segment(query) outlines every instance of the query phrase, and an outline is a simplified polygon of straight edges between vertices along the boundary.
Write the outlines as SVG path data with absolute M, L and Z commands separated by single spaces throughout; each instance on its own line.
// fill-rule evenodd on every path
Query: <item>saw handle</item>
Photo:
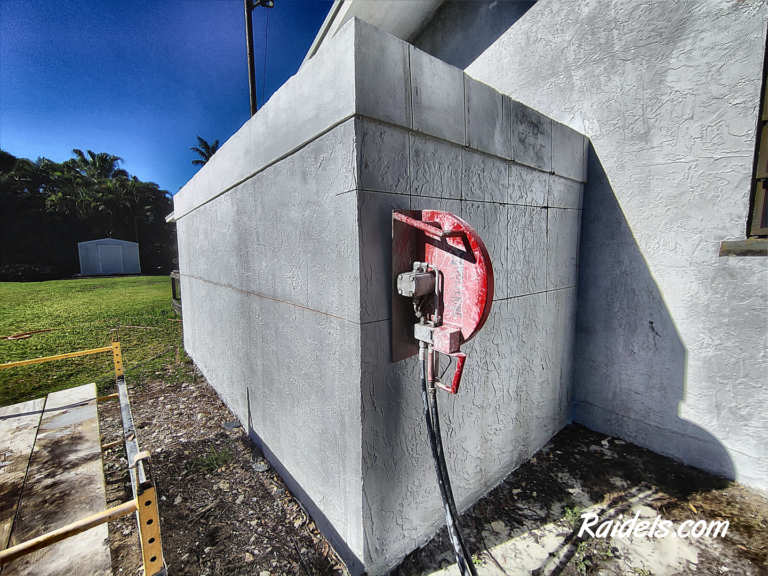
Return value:
M 434 382 L 436 386 L 452 394 L 457 394 L 461 379 L 466 358 L 466 354 L 459 352 L 447 355 L 456 358 L 457 362 L 455 371 L 452 383 L 450 387 L 446 386 L 438 381 Z

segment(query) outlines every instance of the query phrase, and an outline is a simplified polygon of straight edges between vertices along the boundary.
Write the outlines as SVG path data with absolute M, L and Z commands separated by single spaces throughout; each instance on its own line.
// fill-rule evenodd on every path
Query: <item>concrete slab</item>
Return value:
M 469 200 L 502 203 L 506 202 L 508 183 L 508 162 L 499 158 L 467 149 L 463 149 L 462 154 L 462 199 Z
M 365 358 L 362 365 L 362 411 L 364 424 L 362 436 L 364 524 L 366 541 L 365 552 L 365 563 L 370 574 L 383 574 L 416 544 L 426 542 L 429 534 L 439 528 L 441 505 L 437 484 L 429 481 L 430 451 L 421 410 L 421 397 L 417 359 L 413 357 L 396 364 L 391 363 L 388 343 L 390 338 L 390 322 L 383 321 L 364 324 L 361 328 L 361 340 Z
M 552 153 L 552 120 L 535 110 L 519 102 L 511 100 L 511 157 L 515 162 L 536 168 L 548 172 L 552 169 L 551 157 Z
M 471 148 L 507 159 L 511 159 L 511 148 L 510 99 L 504 96 L 489 86 L 464 74 L 465 90 L 466 118 L 466 144 Z
M 579 238 L 581 222 L 581 211 L 569 209 L 549 208 L 548 213 L 547 238 L 547 289 L 552 290 L 576 286 L 578 277 L 579 253 Z
M 409 209 L 409 196 L 361 191 L 357 197 L 357 206 L 360 254 L 358 275 L 360 286 L 360 322 L 365 323 L 390 319 L 391 260 L 392 210 Z M 380 343 L 389 351 L 390 346 L 388 341 Z
M 407 132 L 384 124 L 365 119 L 358 121 L 358 125 L 360 148 L 360 186 L 366 190 L 404 194 L 408 195 L 410 190 L 409 167 L 409 136 Z
M 411 196 L 410 209 L 415 210 L 433 209 L 446 211 L 455 214 L 461 214 L 461 206 L 462 204 L 460 200 L 440 198 L 435 198 L 415 196 Z
M 223 191 L 250 176 L 250 171 L 252 166 L 250 162 L 252 141 L 250 135 L 250 123 L 246 122 L 232 137 L 227 140 L 206 164 L 204 168 L 207 173 L 208 185 L 210 190 Z
M 585 137 L 580 133 L 561 123 L 552 121 L 552 173 L 582 182 L 586 181 Z
M 462 151 L 459 146 L 415 133 L 410 133 L 410 139 L 411 155 L 410 160 L 411 190 L 413 195 L 436 198 L 460 199 L 462 195 Z
M 46 400 L 42 398 L 8 406 L 0 407 L 0 453 L 3 459 L 3 466 L 0 470 L 0 477 L 5 495 L 0 503 L 0 550 L 5 550 L 7 546 L 27 472 L 30 459 Z
M 348 432 L 360 428 L 360 391 L 354 382 L 359 380 L 360 337 L 358 324 L 276 300 L 190 278 L 184 300 L 196 310 L 195 323 L 208 329 L 204 341 L 192 340 L 192 352 L 198 365 L 217 386 L 217 391 L 253 434 L 265 443 L 307 495 L 311 504 L 321 513 L 318 522 L 327 521 L 351 550 L 362 557 L 361 494 L 359 489 L 360 459 L 359 436 Z M 252 342 L 245 334 L 258 335 Z M 286 394 L 290 390 L 302 391 L 297 394 Z
M 550 175 L 543 171 L 530 168 L 512 161 L 508 166 L 509 172 L 509 178 L 508 203 L 515 204 L 533 206 L 546 206 L 547 204 L 549 181 Z
M 570 408 L 571 385 L 573 377 L 573 368 L 577 303 L 577 287 L 547 292 L 547 328 L 549 335 L 549 364 L 547 392 L 549 394 L 546 404 L 541 407 L 549 413 L 561 414 L 562 418 L 567 419 Z
M 411 46 L 410 53 L 413 118 L 413 129 L 463 146 L 465 145 L 464 88 L 463 72 L 459 69 L 449 65 Z
M 8 543 L 8 549 L 103 511 L 107 508 L 104 474 L 102 467 L 96 386 L 92 383 L 48 394 L 34 443 L 21 496 Z M 112 574 L 107 524 L 103 524 L 19 558 L 5 565 L 2 572 L 11 575 L 77 574 L 91 574 L 95 576 L 107 576 Z
M 547 269 L 547 210 L 541 207 L 534 207 L 511 205 L 508 208 L 508 257 L 507 275 L 508 279 L 507 296 L 512 297 L 541 292 L 547 289 L 546 277 Z
M 353 24 L 355 28 L 354 53 L 355 57 L 355 86 L 356 110 L 359 114 L 409 128 L 412 126 L 410 66 L 409 57 L 409 44 L 370 25 L 361 20 L 355 19 Z
M 477 232 L 483 240 L 491 258 L 494 276 L 494 299 L 502 299 L 508 296 L 508 243 L 507 206 L 490 203 L 465 201 L 461 206 L 462 211 L 460 217 L 470 224 Z
M 580 209 L 584 190 L 584 184 L 574 180 L 560 177 L 552 174 L 549 179 L 549 185 L 547 205 L 551 207 Z

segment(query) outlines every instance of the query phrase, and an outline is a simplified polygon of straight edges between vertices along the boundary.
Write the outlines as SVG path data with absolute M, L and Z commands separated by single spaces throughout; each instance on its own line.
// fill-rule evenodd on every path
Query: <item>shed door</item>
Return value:
M 101 274 L 110 274 L 123 273 L 122 251 L 122 247 L 118 245 L 99 245 L 99 255 L 101 266 Z

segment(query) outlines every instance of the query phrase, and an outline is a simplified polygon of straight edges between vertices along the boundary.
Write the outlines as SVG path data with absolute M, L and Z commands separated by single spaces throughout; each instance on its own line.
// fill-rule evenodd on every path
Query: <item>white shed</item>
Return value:
M 108 238 L 78 243 L 79 256 L 82 276 L 125 274 L 140 274 L 139 247 L 138 243 Z

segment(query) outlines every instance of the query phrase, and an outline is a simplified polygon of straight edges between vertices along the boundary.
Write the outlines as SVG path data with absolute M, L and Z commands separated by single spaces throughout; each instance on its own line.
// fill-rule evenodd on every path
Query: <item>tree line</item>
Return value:
M 173 266 L 176 255 L 175 225 L 165 223 L 165 216 L 172 211 L 172 197 L 153 182 L 143 182 L 120 167 L 122 159 L 114 155 L 74 149 L 72 158 L 60 163 L 41 157 L 35 161 L 19 158 L 0 150 L 0 267 L 28 264 L 56 266 L 61 276 L 70 276 L 80 271 L 77 243 L 106 237 L 138 242 L 143 274 L 167 273 Z

